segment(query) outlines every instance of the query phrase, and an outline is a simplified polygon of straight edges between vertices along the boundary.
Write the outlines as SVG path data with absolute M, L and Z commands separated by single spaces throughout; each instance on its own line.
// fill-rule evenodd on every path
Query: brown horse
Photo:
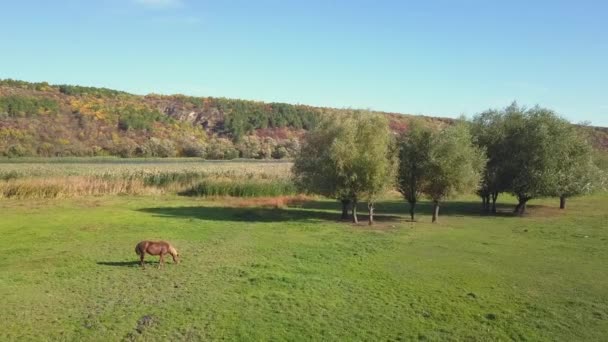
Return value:
M 169 243 L 165 241 L 141 241 L 136 245 L 135 250 L 136 254 L 140 256 L 140 262 L 141 266 L 145 268 L 144 261 L 144 257 L 146 253 L 152 255 L 160 255 L 159 264 L 159 268 L 163 265 L 164 259 L 164 255 L 169 254 L 172 256 L 174 263 L 179 263 L 179 254 L 177 250 Z

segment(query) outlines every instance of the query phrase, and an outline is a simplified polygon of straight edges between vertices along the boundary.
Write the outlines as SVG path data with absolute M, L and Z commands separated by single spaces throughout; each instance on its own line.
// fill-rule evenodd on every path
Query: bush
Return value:
M 54 100 L 42 97 L 32 97 L 12 95 L 13 96 L 0 97 L 0 112 L 11 117 L 20 117 L 33 116 L 43 114 L 54 114 L 58 112 L 59 108 L 58 103 Z
M 148 156 L 165 158 L 168 157 L 173 157 L 177 155 L 177 151 L 175 145 L 171 140 L 165 139 L 161 139 L 153 137 L 147 142 L 145 146 L 145 151 L 150 155 Z
M 272 154 L 272 158 L 277 159 L 281 159 L 289 157 L 289 151 L 283 146 L 277 146 L 277 148 L 275 148 Z
M 21 157 L 33 155 L 33 153 L 21 145 L 20 144 L 16 144 L 8 147 L 6 153 L 8 157 Z
M 127 158 L 135 156 L 137 154 L 137 150 L 138 146 L 134 141 L 127 139 L 125 139 L 113 147 L 112 154 L 115 155 L 119 156 L 122 158 Z M 98 150 L 94 150 L 94 153 L 98 153 Z
M 153 110 L 142 108 L 137 109 L 131 106 L 116 109 L 119 115 L 118 125 L 119 129 L 126 131 L 131 129 L 140 130 L 152 130 L 154 122 L 164 122 L 168 120 L 168 117 L 157 110 Z
M 228 160 L 238 158 L 239 152 L 234 146 L 230 140 L 222 138 L 215 138 L 217 139 L 212 139 L 207 147 L 207 153 L 206 158 L 213 160 Z
M 196 143 L 187 143 L 182 149 L 181 156 L 188 157 L 195 157 L 204 158 L 206 154 L 205 147 L 204 145 Z

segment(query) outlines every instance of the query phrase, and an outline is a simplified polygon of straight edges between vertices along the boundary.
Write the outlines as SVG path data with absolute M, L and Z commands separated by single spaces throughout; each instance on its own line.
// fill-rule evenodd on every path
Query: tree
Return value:
M 507 191 L 517 197 L 518 203 L 513 212 L 522 216 L 526 210 L 526 204 L 530 199 L 541 196 L 560 196 L 560 207 L 564 208 L 567 197 L 590 192 L 601 180 L 600 171 L 595 167 L 592 158 L 592 150 L 588 142 L 579 134 L 579 130 L 567 121 L 559 117 L 552 111 L 538 106 L 528 109 L 518 106 L 515 102 L 501 111 L 492 110 L 482 113 L 473 119 L 472 128 L 476 144 L 486 149 L 488 156 L 488 162 L 479 193 L 483 199 L 485 209 L 487 210 L 490 196 L 493 200 L 492 211 L 495 212 L 495 198 L 500 192 Z
M 427 180 L 428 165 L 430 158 L 431 147 L 434 136 L 433 131 L 429 128 L 423 126 L 421 122 L 417 121 L 412 121 L 408 131 L 403 133 L 400 137 L 398 143 L 399 156 L 398 167 L 397 185 L 399 192 L 403 195 L 405 200 L 409 203 L 411 220 L 414 221 L 415 217 L 415 207 L 424 185 Z
M 592 147 L 585 138 L 579 132 L 576 127 L 565 121 L 560 121 L 556 123 L 556 141 L 550 146 L 560 157 L 555 159 L 555 164 L 554 169 L 550 174 L 551 179 L 550 188 L 545 195 L 560 197 L 560 209 L 565 209 L 567 198 L 592 192 L 593 190 L 601 187 L 602 183 L 602 172 L 595 164 L 593 160 Z
M 504 145 L 510 152 L 505 155 L 501 164 L 504 186 L 509 191 L 519 200 L 513 212 L 521 216 L 525 214 L 527 202 L 533 198 L 546 195 L 553 189 L 557 162 L 563 152 L 560 141 L 560 135 L 563 131 L 562 126 L 568 123 L 550 110 L 538 106 L 528 109 L 519 106 L 515 102 L 504 110 Z
M 332 115 L 329 115 L 320 121 L 316 128 L 307 133 L 304 138 L 299 152 L 296 156 L 292 170 L 294 177 L 294 181 L 299 188 L 308 193 L 318 194 L 332 198 L 337 198 L 342 203 L 342 219 L 348 219 L 348 209 L 351 200 L 351 196 L 347 188 L 345 180 L 338 175 L 336 166 L 336 162 L 331 154 L 331 148 L 343 131 L 342 122 Z
M 433 202 L 433 215 L 432 222 L 437 222 L 440 202 L 447 197 L 475 189 L 479 186 L 480 177 L 486 161 L 484 151 L 474 145 L 468 128 L 463 122 L 456 125 L 449 127 L 440 132 L 431 142 L 430 155 L 427 168 L 428 181 L 424 182 L 422 190 Z
M 356 132 L 355 139 L 356 153 L 353 166 L 354 173 L 353 177 L 356 181 L 357 185 L 350 190 L 355 200 L 352 206 L 355 206 L 357 197 L 363 198 L 367 201 L 369 216 L 369 225 L 374 224 L 374 216 L 375 204 L 377 197 L 381 194 L 389 187 L 393 185 L 395 166 L 394 154 L 390 146 L 393 144 L 392 137 L 386 117 L 378 115 L 373 115 L 368 112 L 357 112 L 355 117 L 356 125 Z
M 361 198 L 367 201 L 369 212 L 369 224 L 373 224 L 375 202 L 379 194 L 392 184 L 394 164 L 390 147 L 391 137 L 387 120 L 383 117 L 365 112 L 358 111 L 351 114 L 338 117 L 330 115 L 306 136 L 300 152 L 295 161 L 293 170 L 297 184 L 308 191 L 339 199 L 343 206 L 343 218 L 346 218 L 348 205 L 352 205 L 352 218 L 354 223 L 358 223 L 357 210 L 357 203 Z
M 503 162 L 508 159 L 508 154 L 513 153 L 504 143 L 504 116 L 500 111 L 494 110 L 489 110 L 478 115 L 472 120 L 471 127 L 471 131 L 474 143 L 480 148 L 485 150 L 488 158 L 477 193 L 482 199 L 482 207 L 485 212 L 490 212 L 496 215 L 496 202 L 500 193 L 506 191 L 507 177 L 503 172 Z

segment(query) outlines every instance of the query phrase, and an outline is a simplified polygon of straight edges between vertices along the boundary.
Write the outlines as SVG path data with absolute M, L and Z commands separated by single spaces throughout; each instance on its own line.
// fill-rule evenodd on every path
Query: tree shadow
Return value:
M 297 208 L 266 208 L 260 207 L 246 208 L 197 206 L 193 207 L 164 207 L 146 208 L 138 209 L 137 211 L 154 214 L 159 217 L 171 217 L 218 221 L 251 222 L 276 222 L 299 221 L 340 221 L 340 213 L 335 209 L 339 209 L 337 202 L 332 208 L 333 212 L 328 211 L 307 209 L 300 206 Z M 404 218 L 396 215 L 378 214 L 373 217 L 377 222 L 387 222 L 401 220 Z M 364 214 L 359 216 L 360 221 L 367 220 L 368 216 Z
M 507 217 L 514 216 L 513 211 L 513 205 L 505 204 L 497 204 L 497 214 L 490 214 L 482 211 L 481 202 L 469 201 L 445 201 L 440 204 L 439 216 L 498 216 Z M 397 215 L 409 218 L 409 203 L 404 200 L 389 200 L 377 202 L 375 206 L 377 212 L 388 215 Z M 324 210 L 335 210 L 339 209 L 339 203 L 330 201 L 312 201 L 303 203 L 300 207 L 305 209 Z M 421 201 L 416 204 L 415 215 L 432 215 L 433 209 L 433 203 L 429 201 Z M 357 207 L 359 212 L 367 212 L 367 203 L 359 203 Z M 528 208 L 533 209 L 543 206 L 532 205 L 528 205 Z
M 338 201 L 324 200 L 306 202 L 285 208 L 249 207 L 194 206 L 170 207 L 157 207 L 137 209 L 137 211 L 152 214 L 159 217 L 169 217 L 218 221 L 249 222 L 277 222 L 300 221 L 317 221 L 350 222 L 341 220 L 340 215 L 341 206 Z M 440 217 L 450 216 L 457 217 L 485 217 L 489 216 L 502 217 L 514 217 L 513 204 L 497 204 L 497 214 L 490 214 L 482 211 L 480 201 L 445 201 L 440 204 Z M 374 218 L 377 222 L 409 221 L 409 204 L 402 200 L 388 200 L 377 202 L 375 207 L 376 211 Z M 415 215 L 432 215 L 433 203 L 429 201 L 421 201 L 416 206 Z M 364 223 L 368 219 L 366 203 L 358 203 L 359 221 Z M 527 205 L 533 211 L 544 206 L 541 205 Z

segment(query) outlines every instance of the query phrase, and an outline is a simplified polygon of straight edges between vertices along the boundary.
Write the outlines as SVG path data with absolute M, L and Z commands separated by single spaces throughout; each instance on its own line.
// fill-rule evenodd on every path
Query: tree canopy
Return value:
M 558 116 L 551 110 L 537 106 L 530 108 L 521 107 L 514 103 L 502 110 L 490 110 L 475 117 L 472 122 L 472 130 L 476 144 L 487 151 L 488 161 L 481 187 L 478 192 L 482 197 L 486 210 L 489 196 L 492 196 L 494 213 L 496 198 L 500 192 L 510 192 L 519 200 L 514 212 L 521 215 L 525 213 L 527 202 L 533 198 L 545 196 L 556 196 L 561 198 L 561 206 L 565 207 L 565 198 L 576 195 L 590 192 L 599 182 L 600 172 L 593 162 L 591 146 L 578 128 Z
M 408 131 L 401 134 L 398 141 L 398 148 L 399 158 L 397 176 L 397 189 L 403 196 L 410 205 L 410 217 L 413 222 L 415 218 L 415 208 L 423 189 L 424 183 L 428 181 L 428 171 L 432 145 L 435 136 L 433 130 L 425 126 L 418 120 L 413 120 L 410 124 Z
M 436 134 L 432 140 L 427 169 L 427 180 L 423 184 L 422 190 L 434 203 L 433 222 L 437 221 L 440 201 L 451 196 L 474 190 L 479 186 L 480 178 L 486 162 L 484 152 L 473 144 L 469 129 L 465 123 L 461 123 L 451 126 Z
M 357 203 L 361 200 L 367 201 L 370 214 L 370 224 L 373 223 L 374 202 L 379 194 L 392 184 L 394 163 L 391 152 L 391 135 L 386 118 L 366 112 L 357 111 L 351 114 L 337 117 L 329 117 L 321 121 L 319 125 L 305 137 L 300 153 L 295 160 L 293 169 L 297 184 L 306 191 L 336 198 L 343 202 L 343 217 L 347 204 L 352 204 L 354 222 L 358 222 L 357 213 Z

